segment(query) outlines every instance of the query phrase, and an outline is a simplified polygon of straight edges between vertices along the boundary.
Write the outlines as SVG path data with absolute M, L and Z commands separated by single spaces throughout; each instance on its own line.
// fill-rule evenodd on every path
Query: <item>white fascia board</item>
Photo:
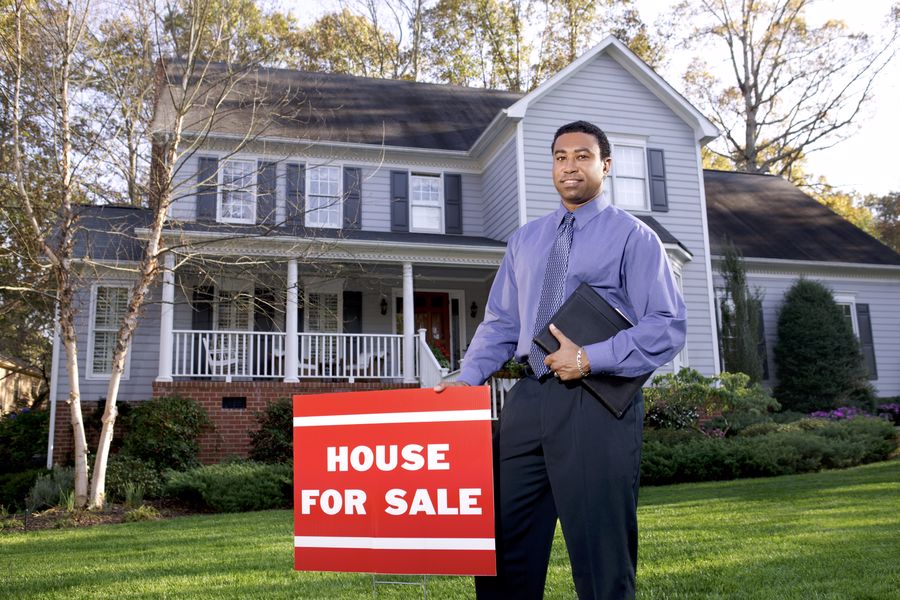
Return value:
M 719 136 L 720 132 L 715 125 L 661 77 L 614 36 L 608 36 L 546 82 L 531 92 L 507 109 L 507 114 L 512 117 L 523 118 L 530 104 L 570 77 L 601 52 L 605 52 L 649 89 L 658 98 L 694 129 L 697 141 L 704 145 Z
M 344 142 L 324 140 L 311 140 L 299 138 L 286 138 L 274 136 L 261 137 L 256 140 L 248 141 L 246 136 L 213 132 L 203 132 L 187 131 L 182 134 L 186 137 L 202 137 L 206 140 L 236 141 L 250 144 L 256 142 L 270 144 L 279 143 L 289 145 L 301 146 L 305 149 L 330 148 L 353 149 L 369 151 L 378 150 L 376 151 L 387 150 L 399 153 L 418 154 L 459 159 L 467 159 L 471 157 L 471 151 L 423 148 L 352 142 Z
M 879 281 L 900 279 L 900 265 L 884 265 L 827 261 L 808 261 L 789 259 L 783 259 L 744 257 L 743 260 L 748 272 L 759 273 L 768 272 L 773 275 L 796 276 L 813 272 L 818 272 L 825 276 L 841 276 L 855 279 L 868 278 Z M 717 265 L 725 259 L 723 255 L 711 255 L 711 261 Z
M 435 264 L 451 266 L 475 266 L 498 267 L 507 248 L 451 244 L 404 242 L 381 240 L 355 240 L 326 238 L 283 236 L 271 236 L 237 239 L 214 232 L 177 232 L 177 239 L 183 242 L 206 242 L 202 248 L 191 248 L 190 252 L 209 255 L 235 255 L 295 258 L 307 252 L 306 258 L 311 261 L 338 260 L 372 263 L 394 263 L 413 262 L 421 264 Z M 138 235 L 144 232 L 137 230 Z
M 673 257 L 675 259 L 682 265 L 693 260 L 693 254 L 688 251 L 679 244 L 671 243 L 664 243 L 663 246 L 669 256 Z

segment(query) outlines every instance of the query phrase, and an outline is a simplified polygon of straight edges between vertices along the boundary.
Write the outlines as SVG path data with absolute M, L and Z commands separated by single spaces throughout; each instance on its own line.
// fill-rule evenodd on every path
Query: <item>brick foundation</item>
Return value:
M 201 438 L 200 460 L 205 464 L 215 463 L 231 457 L 247 457 L 249 450 L 249 433 L 258 427 L 257 416 L 273 400 L 290 397 L 296 394 L 305 394 L 409 388 L 418 388 L 418 384 L 383 383 L 376 381 L 361 381 L 351 384 L 345 381 L 307 381 L 291 384 L 278 381 L 248 381 L 244 382 L 198 381 L 153 382 L 152 397 L 178 396 L 192 399 L 206 410 L 215 428 Z M 54 449 L 54 464 L 72 464 L 74 446 L 69 404 L 63 402 L 57 403 Z M 89 449 L 94 453 L 99 437 L 99 423 L 95 428 L 90 417 L 97 408 L 98 402 L 82 402 L 82 413 L 85 420 Z M 223 408 L 222 400 L 226 398 L 245 398 L 245 408 Z M 124 434 L 121 424 L 117 422 L 113 445 L 118 447 Z

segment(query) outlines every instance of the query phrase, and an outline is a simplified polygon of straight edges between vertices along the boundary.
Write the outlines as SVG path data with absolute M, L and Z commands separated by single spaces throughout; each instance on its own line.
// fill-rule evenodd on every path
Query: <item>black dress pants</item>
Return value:
M 526 600 L 542 598 L 556 522 L 559 517 L 570 558 L 573 578 L 579 600 L 633 600 L 637 557 L 637 504 L 644 404 L 640 392 L 624 416 L 619 420 L 577 382 L 564 383 L 552 378 L 538 379 L 531 377 L 520 380 L 507 397 L 494 437 L 498 572 L 497 577 L 475 577 L 478 600 Z

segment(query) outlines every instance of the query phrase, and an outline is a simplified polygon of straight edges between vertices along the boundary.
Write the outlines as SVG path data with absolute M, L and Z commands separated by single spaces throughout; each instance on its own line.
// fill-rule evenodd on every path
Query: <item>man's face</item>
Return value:
M 579 132 L 571 132 L 559 136 L 553 146 L 553 176 L 554 184 L 567 210 L 572 210 L 598 196 L 602 189 L 603 181 L 611 166 L 611 158 L 601 158 L 601 152 L 596 138 L 590 134 Z

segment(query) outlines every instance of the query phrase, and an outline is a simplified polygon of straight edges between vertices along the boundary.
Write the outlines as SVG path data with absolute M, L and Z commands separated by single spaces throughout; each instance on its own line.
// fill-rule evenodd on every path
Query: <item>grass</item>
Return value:
M 900 594 L 900 460 L 838 471 L 774 478 L 648 488 L 642 489 L 640 559 L 638 578 L 639 600 L 895 600 Z M 380 585 L 373 597 L 372 576 L 356 574 L 304 573 L 292 571 L 291 514 L 285 510 L 253 513 L 186 517 L 165 521 L 0 535 L 0 597 L 8 599 L 239 599 L 421 599 L 420 587 Z M 564 546 L 560 534 L 554 546 L 546 599 L 575 598 Z M 473 588 L 470 578 L 429 577 L 427 597 L 437 599 L 472 598 Z

